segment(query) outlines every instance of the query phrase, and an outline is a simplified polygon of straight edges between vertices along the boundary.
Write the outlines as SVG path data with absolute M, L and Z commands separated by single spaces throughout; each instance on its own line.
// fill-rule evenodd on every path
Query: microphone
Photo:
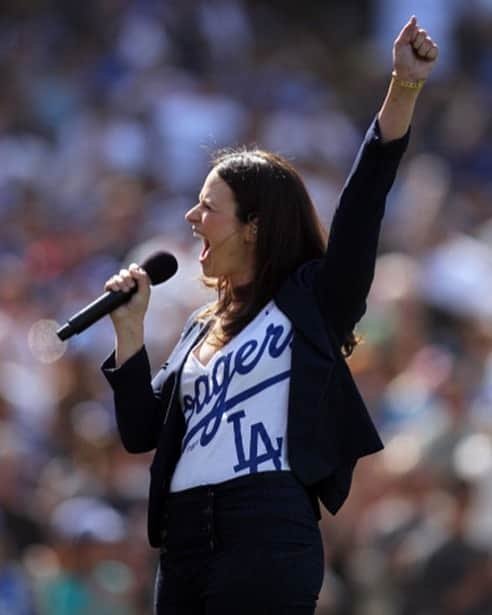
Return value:
M 61 327 L 56 332 L 59 339 L 63 341 L 85 330 L 95 322 L 130 300 L 131 296 L 136 293 L 138 289 L 137 284 L 129 291 L 108 291 L 99 297 L 74 315 Z M 157 252 L 144 261 L 141 267 L 145 270 L 149 277 L 152 285 L 156 285 L 166 281 L 176 273 L 178 265 L 175 257 L 167 252 Z

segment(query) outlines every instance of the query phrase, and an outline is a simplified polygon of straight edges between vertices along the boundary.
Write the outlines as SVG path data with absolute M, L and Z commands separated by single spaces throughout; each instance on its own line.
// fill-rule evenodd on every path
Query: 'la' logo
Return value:
M 250 474 L 257 472 L 260 464 L 272 461 L 276 470 L 281 470 L 282 437 L 277 437 L 277 448 L 274 447 L 264 425 L 260 422 L 252 424 L 250 428 L 250 436 L 249 459 L 246 458 L 244 448 L 241 431 L 241 420 L 246 416 L 245 411 L 241 410 L 228 416 L 227 421 L 233 424 L 236 451 L 238 458 L 238 463 L 232 468 L 237 472 L 248 469 Z M 258 449 L 261 440 L 265 452 L 260 454 Z

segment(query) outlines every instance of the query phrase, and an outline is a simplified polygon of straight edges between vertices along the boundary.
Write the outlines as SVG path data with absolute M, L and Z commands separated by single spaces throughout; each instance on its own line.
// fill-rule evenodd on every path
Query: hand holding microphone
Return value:
M 119 325 L 142 324 L 149 300 L 150 292 L 149 284 L 160 284 L 173 276 L 177 270 L 177 262 L 174 256 L 165 252 L 159 252 L 148 258 L 140 267 L 133 263 L 129 269 L 122 269 L 119 274 L 109 279 L 105 285 L 106 292 L 97 299 L 74 315 L 61 327 L 55 332 L 61 341 L 83 331 L 105 315 L 110 314 L 116 329 Z
M 128 269 L 121 269 L 119 274 L 114 275 L 104 284 L 104 290 L 115 293 L 125 293 L 129 296 L 129 300 L 109 314 L 115 328 L 128 321 L 143 322 L 144 317 L 148 307 L 150 296 L 150 278 L 144 269 L 133 262 Z

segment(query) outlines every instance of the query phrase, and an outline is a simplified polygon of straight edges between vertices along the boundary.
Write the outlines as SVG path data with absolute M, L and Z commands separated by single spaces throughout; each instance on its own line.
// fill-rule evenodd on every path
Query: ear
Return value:
M 258 230 L 258 225 L 256 220 L 249 222 L 246 226 L 244 238 L 247 243 L 256 243 Z

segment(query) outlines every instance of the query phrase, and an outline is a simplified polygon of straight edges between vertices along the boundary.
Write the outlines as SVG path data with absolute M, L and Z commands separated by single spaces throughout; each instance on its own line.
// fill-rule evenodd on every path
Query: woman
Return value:
M 230 613 L 313 614 L 323 575 L 323 553 L 318 525 L 320 501 L 334 514 L 347 497 L 356 460 L 383 447 L 344 360 L 356 344 L 352 329 L 363 314 L 374 271 L 377 243 L 385 200 L 406 145 L 416 99 L 438 56 L 437 47 L 412 17 L 394 43 L 394 74 L 383 106 L 369 130 L 341 196 L 326 249 L 323 232 L 301 178 L 285 159 L 260 150 L 228 152 L 218 157 L 201 190 L 198 203 L 185 214 L 194 234 L 204 241 L 200 260 L 204 275 L 213 280 L 218 292 L 217 302 L 194 313 L 187 322 L 176 348 L 152 382 L 144 341 L 144 318 L 150 294 L 146 273 L 134 263 L 106 282 L 106 290 L 128 290 L 138 283 L 138 291 L 128 304 L 112 313 L 117 348 L 102 368 L 114 390 L 118 426 L 125 448 L 134 453 L 157 449 L 151 467 L 148 527 L 150 544 L 161 549 L 156 588 L 156 613 Z

